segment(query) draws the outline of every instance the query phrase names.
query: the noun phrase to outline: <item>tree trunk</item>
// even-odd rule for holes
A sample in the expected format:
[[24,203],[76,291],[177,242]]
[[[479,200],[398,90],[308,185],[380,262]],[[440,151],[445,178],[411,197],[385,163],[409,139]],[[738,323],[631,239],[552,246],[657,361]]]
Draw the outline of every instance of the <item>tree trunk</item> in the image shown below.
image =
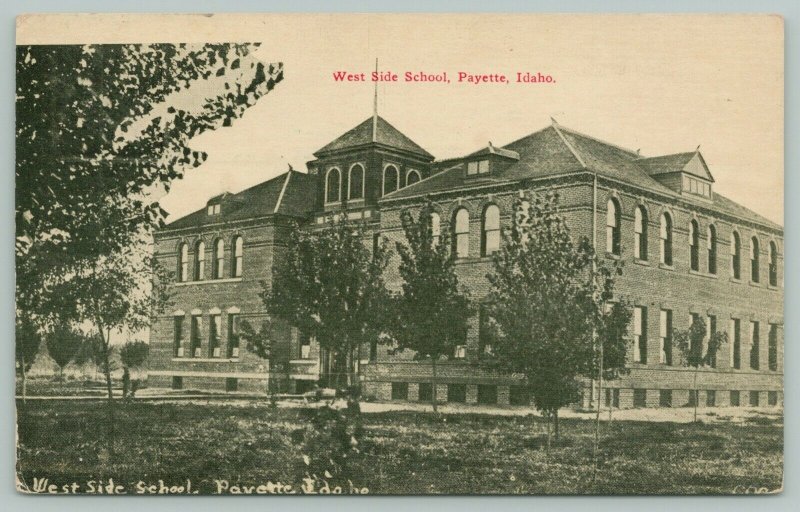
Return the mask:
[[560,439],[559,423],[559,419],[558,410],[555,410],[554,415],[554,419],[555,439],[557,443]]
[[26,363],[24,357],[25,356],[21,356],[20,361],[21,362],[20,367],[21,371],[22,389],[22,400],[23,404],[26,404],[26,369],[25,367]]
[[693,422],[696,423],[697,421],[697,412],[699,399],[697,387],[697,368],[695,368],[693,379],[693,391],[694,397],[693,395],[694,407],[694,417]]
[[108,397],[108,402],[107,400],[109,422],[108,427],[108,432],[107,447],[109,454],[114,454],[115,428],[115,414],[113,400],[113,396],[111,374],[109,354],[110,350],[108,337],[103,337],[102,328],[99,329],[101,340],[103,343],[103,368],[106,379],[106,385]]
[[546,450],[548,454],[549,454],[551,446],[551,434],[552,414],[547,412],[548,416],[547,421],[547,426],[546,430],[547,434],[546,441]]
[[437,396],[437,378],[436,357],[432,357],[432,404],[434,413],[438,413]]

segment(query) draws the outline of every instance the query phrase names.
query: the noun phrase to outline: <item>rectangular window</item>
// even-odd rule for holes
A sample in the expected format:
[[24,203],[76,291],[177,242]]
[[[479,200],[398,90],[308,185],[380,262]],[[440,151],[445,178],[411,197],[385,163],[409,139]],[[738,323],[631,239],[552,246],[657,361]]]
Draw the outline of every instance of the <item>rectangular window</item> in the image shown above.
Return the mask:
[[482,174],[490,172],[489,171],[489,164],[488,160],[482,160],[478,162],[478,174]]
[[431,383],[419,383],[419,395],[418,399],[420,402],[424,402],[428,403],[432,402],[433,398],[433,391]]
[[215,314],[210,316],[209,333],[209,357],[221,357],[220,348],[221,318],[221,314]]
[[612,388],[613,407],[615,408],[619,408],[620,406],[620,389],[618,388],[614,388],[613,390]]
[[202,321],[202,317],[199,315],[193,315],[191,322],[191,338],[190,357],[201,357]]
[[454,358],[459,359],[464,359],[466,356],[466,346],[464,345],[458,345],[455,347],[454,354]]
[[740,406],[740,391],[736,391],[732,390],[731,392],[730,390],[730,402],[731,406]]
[[525,386],[516,385],[514,386],[510,386],[509,391],[509,401],[510,405],[521,406],[525,406],[529,405],[529,397],[527,389]]
[[238,379],[236,378],[226,378],[225,382],[225,386],[226,392],[233,392],[238,391]]
[[492,405],[497,404],[497,386],[491,385],[478,385],[477,395],[477,402],[480,404]]
[[172,389],[177,390],[179,390],[183,389],[183,377],[179,376],[173,376],[172,379]]
[[467,174],[470,175],[474,175],[478,173],[478,162],[469,162],[467,165]]
[[233,358],[239,358],[240,343],[238,325],[239,314],[228,313],[228,357]]
[[769,391],[768,394],[768,405],[771,406],[777,406],[778,404],[778,392],[776,391]]
[[[716,316],[710,314],[707,319],[706,326],[706,343],[709,344],[712,338],[716,333],[717,329]],[[717,355],[715,351],[708,352],[709,356],[709,363],[712,368],[716,368],[717,364]]]
[[408,382],[391,382],[391,394],[392,400],[408,400]]
[[668,389],[662,389],[659,393],[659,403],[660,407],[672,407],[672,390]]
[[689,398],[688,405],[692,407],[696,405],[699,405],[698,397],[699,391],[697,390],[690,390],[689,393]]
[[706,406],[709,407],[715,407],[716,405],[716,391],[714,390],[707,390],[706,393]]
[[307,334],[301,331],[299,336],[300,348],[300,359],[311,359],[311,337]]
[[607,407],[611,407],[612,399],[612,389],[610,388],[606,388],[605,391],[605,406]]
[[633,389],[633,406],[637,408],[642,408],[646,407],[646,389]]
[[757,391],[750,391],[749,394],[749,405],[753,407],[758,407],[759,405],[759,392]]
[[635,362],[647,364],[647,307],[637,306],[634,309],[634,314],[633,319],[634,325],[633,332],[634,338]]
[[673,333],[672,318],[672,310],[660,310],[660,363],[668,365],[672,365],[672,337]]
[[751,342],[750,353],[750,369],[758,370],[760,365],[759,356],[760,349],[759,330],[759,322],[755,321],[750,323],[750,338]]
[[174,341],[173,345],[174,349],[174,357],[183,357],[183,328],[184,316],[174,316]]
[[770,371],[778,371],[778,325],[774,324],[769,324],[768,345],[768,367]]
[[732,319],[731,322],[731,362],[730,360],[732,368],[737,369],[741,369],[741,340],[740,319]]
[[448,384],[447,401],[453,403],[466,403],[466,384]]

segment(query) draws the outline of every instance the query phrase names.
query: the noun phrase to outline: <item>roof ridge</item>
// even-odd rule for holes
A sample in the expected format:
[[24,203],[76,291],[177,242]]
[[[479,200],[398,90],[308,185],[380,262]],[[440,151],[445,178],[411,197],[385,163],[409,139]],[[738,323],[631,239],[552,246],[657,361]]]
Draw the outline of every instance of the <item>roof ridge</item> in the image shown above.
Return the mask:
[[561,132],[558,124],[552,117],[552,126],[564,144],[565,144],[581,165],[583,169],[587,169],[587,165],[583,159],[577,151],[567,140]]
[[618,149],[631,155],[640,156],[636,151],[618,145],[578,131],[561,125],[559,123],[558,128],[559,128],[572,134],[589,139],[602,144]]
[[636,159],[640,161],[643,160],[653,160],[659,158],[664,158],[673,157],[681,155],[694,155],[700,152],[696,150],[694,151],[687,151],[654,156],[646,157],[642,156]]
[[292,174],[293,170],[290,165],[290,167],[286,174],[286,178],[283,184],[274,208],[273,213],[278,213],[285,193]]

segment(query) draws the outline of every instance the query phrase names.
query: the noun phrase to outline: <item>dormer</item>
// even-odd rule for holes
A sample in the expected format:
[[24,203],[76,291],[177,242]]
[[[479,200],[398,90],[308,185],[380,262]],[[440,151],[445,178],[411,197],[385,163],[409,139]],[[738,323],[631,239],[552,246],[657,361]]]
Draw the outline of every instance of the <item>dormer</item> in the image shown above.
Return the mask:
[[476,178],[498,173],[520,159],[518,152],[502,148],[495,147],[490,141],[487,146],[467,156],[464,160],[466,174],[467,178]]
[[217,216],[221,213],[222,209],[222,204],[227,197],[231,195],[229,192],[225,192],[225,193],[215,196],[208,200],[206,208],[206,212],[208,216]]
[[713,191],[712,186],[714,179],[709,170],[707,164],[698,149],[693,152],[682,153],[649,158],[641,158],[637,161],[647,172],[652,177],[665,186],[683,195],[688,195],[708,200],[713,199]]

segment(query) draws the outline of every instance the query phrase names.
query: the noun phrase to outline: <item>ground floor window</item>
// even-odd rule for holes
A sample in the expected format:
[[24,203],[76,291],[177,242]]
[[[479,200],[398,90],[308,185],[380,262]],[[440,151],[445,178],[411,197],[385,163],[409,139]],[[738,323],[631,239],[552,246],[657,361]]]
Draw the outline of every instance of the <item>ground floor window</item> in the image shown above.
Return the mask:
[[526,387],[518,385],[516,386],[510,386],[509,391],[509,403],[512,405],[529,405],[529,397],[528,392]]
[[731,406],[740,406],[740,392],[738,391],[730,391],[730,402]]
[[646,389],[633,389],[633,406],[639,408],[646,407]]
[[619,408],[620,400],[620,392],[618,388],[606,388],[605,405],[611,407]]
[[478,385],[478,393],[477,400],[479,404],[497,404],[497,386],[491,385]]
[[672,407],[672,390],[668,389],[662,389],[659,393],[659,405],[662,407]]
[[230,392],[239,390],[238,389],[238,379],[234,378],[226,378],[225,382],[225,386],[226,392]]
[[759,406],[759,392],[757,391],[750,391],[749,396],[749,405],[755,407]]
[[179,376],[173,376],[172,379],[172,389],[179,390],[183,389],[183,378]]
[[466,403],[466,384],[449,384],[447,394],[447,401],[454,403]]
[[710,390],[706,391],[706,406],[708,407],[712,407],[716,406],[716,391],[714,390]]
[[433,389],[431,383],[419,383],[419,396],[418,400],[421,402],[432,402],[433,398]]
[[316,382],[309,380],[295,380],[295,393],[300,394],[306,393],[313,390]]
[[769,391],[768,394],[768,405],[773,406],[777,406],[778,404],[778,392],[776,391]]
[[688,405],[692,407],[699,405],[698,396],[699,391],[697,390],[690,390],[689,392],[689,396]]
[[391,396],[392,400],[408,400],[408,382],[392,382],[391,385]]

